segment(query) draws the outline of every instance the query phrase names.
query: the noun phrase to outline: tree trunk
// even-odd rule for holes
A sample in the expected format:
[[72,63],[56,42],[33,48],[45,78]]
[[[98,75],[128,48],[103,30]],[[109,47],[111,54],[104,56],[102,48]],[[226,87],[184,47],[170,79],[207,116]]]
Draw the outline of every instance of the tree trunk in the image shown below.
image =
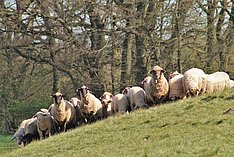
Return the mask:
[[222,32],[222,28],[224,24],[224,21],[226,13],[225,11],[227,8],[227,0],[224,0],[220,2],[222,6],[220,13],[219,11],[218,21],[216,29],[216,35],[217,41],[219,48],[218,46],[219,58],[219,70],[222,71],[226,69],[226,65],[225,63],[227,62],[226,57],[227,49],[225,41],[226,36],[225,38],[224,32],[223,34]]
[[[143,80],[147,73],[147,69],[145,64],[144,57],[146,54],[146,46],[148,41],[147,39],[148,35],[143,26],[143,23],[142,26],[138,26],[137,31],[139,35],[136,35],[136,53],[135,57],[136,59],[134,69],[135,83],[139,85],[141,84],[139,83]],[[139,19],[137,19],[143,22],[141,23],[145,22],[143,20],[143,17],[141,16],[144,12],[145,7],[145,2],[138,2],[137,7],[137,15],[139,15]]]
[[208,7],[207,18],[207,60],[207,67],[209,71],[212,70],[212,63],[216,49],[215,48],[216,43],[215,39],[216,35],[215,30],[215,12],[217,5],[217,0],[208,0],[207,3]]
[[[95,3],[93,2],[91,2],[89,6],[88,12],[89,14],[92,31],[91,29],[91,37],[90,35],[91,43],[91,50],[99,50],[104,47],[105,38],[104,40],[104,35],[102,31],[104,28],[104,24],[99,14],[91,3]],[[89,72],[91,79],[92,77],[90,84],[92,90],[97,96],[101,96],[103,93],[104,86],[105,85],[101,84],[99,76],[99,59],[95,56],[92,54],[90,54],[89,59],[89,65],[90,63],[92,70],[91,68]]]

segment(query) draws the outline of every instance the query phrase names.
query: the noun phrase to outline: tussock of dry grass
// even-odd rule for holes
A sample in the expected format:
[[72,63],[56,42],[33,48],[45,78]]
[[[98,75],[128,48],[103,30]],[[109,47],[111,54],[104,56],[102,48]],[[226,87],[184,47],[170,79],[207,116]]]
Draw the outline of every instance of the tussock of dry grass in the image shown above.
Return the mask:
[[194,98],[172,102],[157,107],[144,110],[139,110],[127,115],[112,117],[94,124],[85,126],[57,135],[45,140],[34,142],[22,149],[18,149],[10,154],[4,154],[4,156],[22,156],[26,157],[41,156],[90,156],[100,157],[107,156],[115,157],[124,156],[130,156],[134,157],[139,156],[220,156],[233,156],[234,152],[234,113],[222,114],[227,109],[234,106],[234,89],[221,93],[201,96]]

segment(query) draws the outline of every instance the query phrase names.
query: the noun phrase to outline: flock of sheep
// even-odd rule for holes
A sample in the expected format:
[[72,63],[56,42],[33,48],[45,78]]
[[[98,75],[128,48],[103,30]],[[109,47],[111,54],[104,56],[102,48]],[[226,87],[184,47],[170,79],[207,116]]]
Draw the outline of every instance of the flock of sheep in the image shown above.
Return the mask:
[[99,99],[93,95],[88,87],[83,86],[77,90],[78,97],[71,98],[69,101],[65,100],[62,93],[58,92],[52,95],[54,103],[47,109],[42,109],[31,118],[23,121],[22,122],[13,137],[19,146],[28,144],[33,140],[44,139],[57,133],[66,131],[71,128],[75,128],[79,126],[97,121],[119,113],[128,113],[138,108],[147,108],[169,100],[182,99],[192,96],[197,96],[204,93],[220,92],[227,88],[234,87],[234,81],[230,79],[228,74],[224,72],[216,72],[212,74],[205,74],[203,70],[196,68],[189,69],[183,74],[176,72],[171,73],[168,79],[164,76],[165,71],[159,66],[154,66],[150,72],[151,76],[146,77],[142,82],[143,88],[137,86],[127,87],[120,93],[113,95],[109,92],[104,92],[102,96]]

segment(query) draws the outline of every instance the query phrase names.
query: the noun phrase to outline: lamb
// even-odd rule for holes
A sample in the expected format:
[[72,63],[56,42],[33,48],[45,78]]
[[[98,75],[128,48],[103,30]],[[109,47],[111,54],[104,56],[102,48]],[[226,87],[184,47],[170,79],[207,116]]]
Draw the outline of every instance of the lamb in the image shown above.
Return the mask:
[[183,78],[182,79],[183,89],[186,95],[186,97],[193,96],[197,96],[206,92],[207,78],[207,76],[202,69],[194,68],[187,70],[184,74]]
[[81,113],[80,104],[81,102],[78,98],[74,97],[70,99],[70,101],[73,105],[74,106],[76,111],[76,115],[77,121],[79,126],[85,124],[86,122],[86,120],[82,112]]
[[150,82],[146,84],[147,86],[145,91],[146,93],[147,102],[151,107],[151,105],[160,103],[166,101],[167,97],[168,97],[169,89],[169,85],[167,80],[164,75],[165,71],[159,66],[154,66],[150,73],[152,76],[150,80],[147,80]]
[[104,92],[102,96],[100,97],[102,105],[102,110],[103,118],[107,118],[107,117],[112,115],[111,104],[113,100],[113,96],[112,94],[108,92]]
[[76,115],[76,111],[73,105],[73,104],[66,100],[64,100],[63,94],[59,92],[56,92],[56,93],[52,95],[54,103],[50,106],[49,111],[54,118],[56,123],[58,124],[60,128],[59,131],[64,131],[64,132],[71,127],[75,127],[77,126]]
[[120,114],[126,113],[131,111],[129,103],[127,96],[121,93],[117,94],[113,97],[113,99],[111,105],[111,109],[113,114],[121,113]]
[[177,74],[173,73],[173,77],[170,76],[169,85],[169,99],[172,100],[178,99],[182,99],[186,98],[186,94],[184,92],[182,82],[183,75],[178,73]]
[[224,72],[217,72],[213,73],[209,75],[207,75],[207,86],[206,91],[207,93],[218,92],[223,91],[225,89],[230,87],[230,79],[228,74]]
[[101,101],[92,94],[90,92],[89,88],[85,86],[83,86],[76,91],[79,93],[81,101],[80,108],[84,116],[87,120],[88,123],[90,123],[103,118],[102,110],[102,106]]
[[129,103],[132,111],[133,110],[139,108],[145,108],[149,106],[145,103],[145,92],[141,87],[135,86],[133,87],[126,87],[123,91],[122,93],[126,95],[129,101]]
[[52,115],[48,112],[42,112],[41,111],[37,112],[34,116],[35,117],[37,117],[37,128],[40,138],[40,140],[44,139],[51,136],[52,135],[56,132],[55,127],[55,121]]
[[[37,118],[31,118],[29,119],[23,120],[20,125],[18,129],[13,136],[12,140],[16,139],[16,143],[20,146],[22,146],[22,144],[28,144],[34,139],[38,139],[39,136],[37,130]],[[30,138],[27,137],[30,135]],[[26,139],[28,141],[25,141]],[[24,138],[25,140],[23,140]],[[24,141],[26,142],[23,142]]]

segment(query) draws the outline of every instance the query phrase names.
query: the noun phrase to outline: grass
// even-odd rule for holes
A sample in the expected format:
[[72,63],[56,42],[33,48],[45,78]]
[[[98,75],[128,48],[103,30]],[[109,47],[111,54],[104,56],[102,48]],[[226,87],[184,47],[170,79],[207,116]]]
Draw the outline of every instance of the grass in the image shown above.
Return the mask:
[[12,139],[12,135],[0,135],[0,157],[1,155],[1,154],[8,153],[14,150],[14,149],[18,148],[18,147],[15,142],[10,139]]
[[200,96],[196,98],[192,98],[173,102],[169,102],[160,106],[143,110],[138,110],[127,115],[115,116],[102,121],[97,122],[93,124],[80,127],[70,131],[53,136],[51,138],[41,141],[36,141],[25,147],[3,155],[7,157],[15,157],[22,156],[26,157],[43,156],[54,156],[59,157],[65,156],[114,157],[140,157],[163,156],[190,156],[188,157],[199,156],[208,157],[213,156],[228,157],[234,155],[234,113],[222,114],[227,109],[234,106],[234,88],[221,93]]

